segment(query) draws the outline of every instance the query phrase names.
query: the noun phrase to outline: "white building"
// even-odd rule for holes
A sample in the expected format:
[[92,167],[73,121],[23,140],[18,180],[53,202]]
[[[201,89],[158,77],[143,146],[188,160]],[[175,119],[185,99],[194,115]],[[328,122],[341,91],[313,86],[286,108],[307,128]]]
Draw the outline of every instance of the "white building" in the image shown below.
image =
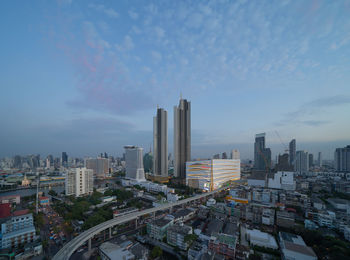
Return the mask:
[[296,182],[294,179],[294,172],[288,172],[280,171],[276,173],[275,173],[273,177],[274,178],[268,178],[268,187],[274,189],[293,190],[295,190],[296,186]]
[[140,181],[145,180],[144,168],[143,163],[143,148],[135,146],[124,146],[125,150],[126,170],[126,178],[132,179]]
[[317,260],[317,257],[312,248],[307,246],[301,236],[299,236],[294,234],[283,232],[279,232],[279,241],[282,253],[282,259],[291,260],[303,259],[304,260]]
[[35,232],[35,228],[33,222],[33,217],[32,213],[28,213],[28,210],[21,210],[13,213],[11,217],[0,220],[1,225],[0,242],[0,249],[7,248],[14,248],[21,244],[24,245],[28,243],[33,242],[36,238]]
[[278,249],[278,247],[277,243],[275,239],[272,235],[269,234],[256,229],[252,229],[254,230],[246,230],[246,232],[247,240],[251,242],[249,243],[252,245],[258,246],[275,249]]
[[226,183],[230,181],[239,180],[241,175],[240,170],[240,160],[234,159],[211,159],[213,160],[194,161],[190,162],[186,162],[186,185],[191,187],[200,189],[210,191],[217,189],[221,187]]
[[235,149],[231,151],[231,159],[238,159],[239,161],[240,157],[240,152],[236,149]]
[[89,194],[93,192],[93,171],[92,169],[80,168],[72,168],[66,173],[65,184],[65,192],[67,196],[71,195],[75,195],[77,197]]

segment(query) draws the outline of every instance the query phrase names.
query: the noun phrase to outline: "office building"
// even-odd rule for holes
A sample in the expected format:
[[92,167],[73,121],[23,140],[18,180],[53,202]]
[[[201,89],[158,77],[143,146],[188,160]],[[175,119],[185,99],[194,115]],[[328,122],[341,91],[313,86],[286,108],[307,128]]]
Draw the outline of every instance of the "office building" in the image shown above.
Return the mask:
[[144,167],[144,171],[147,173],[152,172],[153,170],[153,156],[151,151],[147,153],[146,153],[143,158]]
[[318,166],[321,167],[322,167],[322,154],[320,151],[318,154]]
[[335,170],[339,172],[350,172],[350,145],[347,146],[343,148],[337,148],[335,151],[334,159],[335,165]]
[[229,160],[219,159],[212,159],[210,160],[194,161],[186,163],[186,185],[195,188],[203,190],[211,191],[217,189],[221,187],[226,183],[230,181],[239,180],[240,178],[240,160],[228,159]]
[[294,138],[289,144],[289,163],[292,167],[293,165],[293,170],[295,170],[295,166],[296,154],[296,141]]
[[61,163],[61,165],[67,167],[68,165],[68,156],[66,152],[62,152]]
[[300,173],[304,173],[308,172],[309,168],[309,164],[308,160],[309,160],[308,152],[306,151],[297,151],[296,154],[296,164],[295,162],[296,171]]
[[143,162],[143,148],[135,146],[124,146],[125,150],[126,171],[126,178],[140,181],[144,181],[145,179],[144,169]]
[[235,149],[231,151],[231,159],[240,159],[240,152],[236,149]]
[[174,176],[180,178],[184,181],[186,178],[186,162],[191,161],[191,103],[186,100],[181,98],[178,107],[174,106]]
[[154,118],[153,123],[153,153],[154,151],[153,164],[154,170],[153,172],[155,176],[159,176],[168,177],[168,141],[167,118],[167,111],[162,108],[157,108],[157,114]]
[[96,178],[102,179],[106,177],[109,173],[109,159],[105,158],[89,158],[85,160],[85,167],[88,169],[92,169],[95,177]]
[[265,133],[260,133],[262,134],[258,134],[255,136],[254,153],[254,169],[260,171],[269,171],[271,168],[271,152],[270,148],[266,148],[265,145]]
[[15,248],[20,245],[24,245],[28,243],[33,242],[36,238],[35,232],[35,228],[33,222],[33,217],[32,213],[29,213],[29,210],[20,210],[12,213],[10,217],[0,219],[1,228],[0,237],[0,249],[11,248]]
[[313,167],[314,165],[313,154],[310,153],[308,156],[309,156],[308,160],[309,164],[309,168]]
[[73,195],[77,197],[90,194],[93,192],[93,171],[92,169],[82,168],[72,168],[66,173],[65,184],[65,194],[68,196]]

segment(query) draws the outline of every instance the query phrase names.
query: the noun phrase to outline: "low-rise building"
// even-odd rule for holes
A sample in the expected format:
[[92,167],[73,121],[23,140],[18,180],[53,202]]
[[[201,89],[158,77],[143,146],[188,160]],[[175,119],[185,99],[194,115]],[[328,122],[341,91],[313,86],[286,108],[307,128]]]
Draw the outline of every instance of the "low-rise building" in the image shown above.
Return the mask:
[[195,210],[187,208],[185,209],[181,209],[171,214],[174,217],[174,221],[175,223],[180,222],[185,222],[195,216]]
[[173,224],[173,220],[172,219],[164,218],[162,219],[153,220],[152,222],[151,222],[147,224],[147,232],[150,237],[159,240],[161,240],[166,236],[168,227]]
[[99,250],[99,254],[102,260],[111,260],[118,259],[129,260],[133,260],[136,258],[135,257],[130,251],[125,248],[121,247],[121,246],[107,241],[100,245]]
[[20,195],[8,195],[6,196],[0,196],[0,204],[8,203],[13,204],[20,204],[20,197],[21,199]]
[[322,227],[334,228],[333,222],[335,219],[335,214],[333,212],[327,211],[321,211],[323,212],[318,212],[318,225]]
[[39,200],[41,206],[45,207],[50,205],[49,197],[40,197]]
[[350,205],[348,204],[350,204],[348,200],[336,198],[331,198],[327,200],[335,209],[339,210],[346,211]]
[[210,240],[208,245],[209,249],[216,253],[224,256],[229,259],[234,259],[235,257],[235,249],[237,241],[237,236],[235,235],[231,235],[220,233],[212,236]]
[[317,257],[312,248],[307,246],[301,236],[296,235],[294,234],[283,232],[279,232],[279,242],[282,253],[282,259],[291,260],[297,259],[310,260],[317,260]]
[[275,210],[271,208],[263,208],[262,213],[262,224],[267,225],[274,225],[275,214]]
[[267,248],[278,249],[278,247],[277,243],[275,239],[272,235],[269,234],[256,229],[252,229],[254,230],[246,230],[246,232],[247,240],[250,241],[250,244],[256,246],[265,247]]
[[350,241],[350,226],[346,226],[345,228],[344,226],[344,238],[349,241]]
[[185,250],[186,251],[189,245],[185,238],[186,238],[187,235],[192,234],[192,227],[184,225],[178,224],[174,224],[176,225],[172,225],[167,228],[167,241],[170,245],[179,247],[181,250]]
[[277,211],[276,216],[276,222],[277,226],[289,228],[293,228],[295,223],[295,216],[293,212],[283,211]]

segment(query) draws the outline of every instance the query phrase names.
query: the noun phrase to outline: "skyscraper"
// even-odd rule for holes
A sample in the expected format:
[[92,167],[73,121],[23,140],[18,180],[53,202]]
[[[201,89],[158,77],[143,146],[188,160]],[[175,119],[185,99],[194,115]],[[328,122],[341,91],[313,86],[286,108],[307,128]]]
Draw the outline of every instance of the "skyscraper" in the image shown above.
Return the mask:
[[337,148],[335,151],[334,159],[335,163],[335,170],[339,172],[350,172],[350,145],[347,146],[343,148]]
[[294,167],[293,168],[295,171],[295,167],[296,151],[296,141],[294,138],[289,144],[289,164]]
[[309,168],[309,159],[308,152],[306,151],[297,151],[296,154],[296,163],[295,161],[296,170],[297,172],[302,173],[308,172]]
[[185,99],[181,98],[178,107],[174,106],[174,176],[183,179],[185,182],[186,174],[186,162],[191,160],[191,104]]
[[254,169],[260,171],[265,171],[265,170],[269,171],[271,167],[271,152],[270,148],[266,148],[265,145],[265,133],[260,133],[262,134],[256,134],[255,138],[254,151]]
[[231,159],[240,159],[240,152],[236,149],[235,149],[231,151]]
[[62,152],[61,163],[62,161],[62,166],[67,166],[68,164],[68,156],[66,152]]
[[322,154],[320,151],[318,154],[318,159],[317,163],[318,161],[318,166],[321,167],[322,167]]
[[153,123],[153,148],[154,152],[153,163],[154,175],[160,175],[166,177],[168,176],[168,142],[167,119],[167,111],[162,108],[157,108],[157,114],[154,118]]
[[309,156],[309,160],[308,158],[309,164],[309,168],[313,167],[314,165],[313,158],[313,154],[310,153],[308,156]]
[[143,148],[135,146],[124,146],[125,150],[126,171],[126,178],[142,181],[145,180],[144,170],[143,161]]

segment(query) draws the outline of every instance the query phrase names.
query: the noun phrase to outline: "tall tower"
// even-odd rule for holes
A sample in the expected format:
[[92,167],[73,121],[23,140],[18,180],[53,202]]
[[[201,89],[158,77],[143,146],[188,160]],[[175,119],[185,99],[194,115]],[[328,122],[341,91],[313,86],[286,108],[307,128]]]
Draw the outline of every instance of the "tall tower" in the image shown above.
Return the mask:
[[296,169],[295,165],[296,155],[296,141],[294,138],[289,144],[289,164],[294,167],[293,168],[294,170]]
[[266,148],[265,145],[265,133],[260,133],[262,134],[256,134],[255,138],[254,149],[254,166],[255,170],[263,171],[267,170],[269,171],[271,167],[271,152],[270,148]]
[[301,173],[305,173],[309,171],[309,156],[307,151],[297,151],[296,153],[295,168],[297,172]]
[[126,176],[127,178],[136,180],[143,181],[145,180],[144,172],[143,159],[143,148],[135,146],[124,146],[125,150],[126,171]]
[[191,160],[191,104],[185,99],[180,98],[179,106],[174,106],[174,176],[180,178],[184,180],[186,179],[186,162]]
[[157,114],[154,118],[153,123],[153,148],[154,152],[153,163],[154,175],[160,175],[166,177],[168,176],[168,144],[167,121],[167,111],[162,108],[157,108]]

